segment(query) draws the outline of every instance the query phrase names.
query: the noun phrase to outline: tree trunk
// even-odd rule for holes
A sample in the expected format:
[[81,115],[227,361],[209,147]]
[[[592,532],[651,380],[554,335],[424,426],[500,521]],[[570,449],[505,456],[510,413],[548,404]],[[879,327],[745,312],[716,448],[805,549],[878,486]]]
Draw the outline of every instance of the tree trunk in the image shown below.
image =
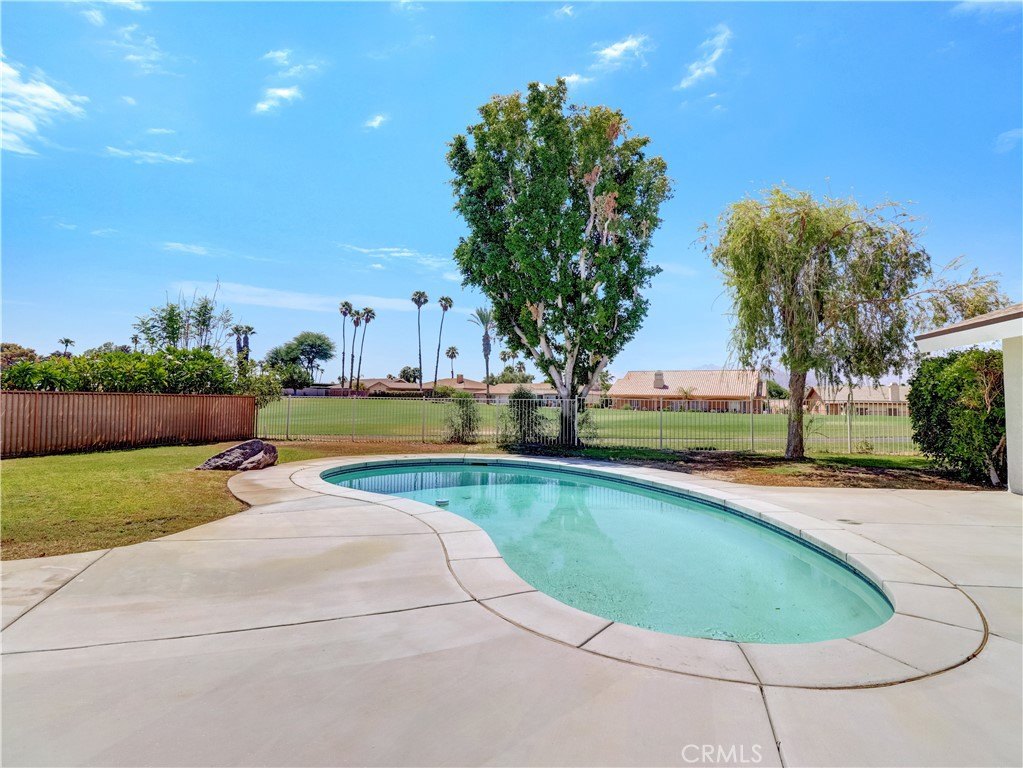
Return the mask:
[[788,432],[785,459],[804,459],[804,442],[803,425],[805,388],[807,373],[791,371],[789,381],[790,395],[789,399]]
[[[368,328],[368,323],[365,323],[363,327],[363,334],[360,347],[358,367],[356,376],[355,385],[357,389],[361,383],[361,365],[363,354],[366,332]],[[355,339],[353,337],[353,348]]]
[[482,342],[485,361],[485,373],[486,395],[486,399],[489,404],[490,401],[490,384],[489,359],[491,348],[490,336],[485,328]]
[[565,398],[561,400],[561,408],[559,434],[559,444],[568,447],[576,447],[578,443],[577,416],[577,400],[574,398]]
[[347,318],[343,316],[342,321],[342,330],[343,340],[341,360],[342,364],[341,379],[340,383],[345,386],[346,380],[344,368],[347,349],[346,340],[346,332]]
[[444,319],[446,311],[442,310],[441,320],[439,329],[437,350],[435,364],[435,373],[434,377],[435,389],[439,373],[439,359],[441,351],[442,337]]
[[423,394],[423,378],[422,355],[421,332],[421,307],[417,306],[417,329],[418,345],[419,375],[419,386],[420,394]]

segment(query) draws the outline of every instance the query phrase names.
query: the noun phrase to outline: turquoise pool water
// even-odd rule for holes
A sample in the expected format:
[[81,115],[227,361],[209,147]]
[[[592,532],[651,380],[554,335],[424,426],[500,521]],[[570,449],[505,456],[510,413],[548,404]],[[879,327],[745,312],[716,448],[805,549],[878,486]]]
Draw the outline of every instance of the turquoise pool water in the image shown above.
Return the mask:
[[476,523],[491,537],[507,564],[532,586],[571,606],[615,621],[672,634],[760,643],[800,643],[847,637],[880,625],[894,613],[889,603],[874,586],[841,563],[777,531],[704,502],[630,484],[562,471],[495,465],[433,464],[323,473],[324,479],[340,486],[412,499],[431,504],[447,498],[447,509]]

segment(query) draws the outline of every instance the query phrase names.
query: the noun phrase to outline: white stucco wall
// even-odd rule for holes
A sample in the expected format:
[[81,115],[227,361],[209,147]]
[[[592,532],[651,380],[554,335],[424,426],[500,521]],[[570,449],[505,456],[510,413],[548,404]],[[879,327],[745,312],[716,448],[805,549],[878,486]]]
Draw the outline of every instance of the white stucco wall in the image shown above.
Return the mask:
[[1003,362],[1006,408],[1006,427],[1008,467],[1008,484],[1010,492],[1023,495],[1023,335],[1003,339]]

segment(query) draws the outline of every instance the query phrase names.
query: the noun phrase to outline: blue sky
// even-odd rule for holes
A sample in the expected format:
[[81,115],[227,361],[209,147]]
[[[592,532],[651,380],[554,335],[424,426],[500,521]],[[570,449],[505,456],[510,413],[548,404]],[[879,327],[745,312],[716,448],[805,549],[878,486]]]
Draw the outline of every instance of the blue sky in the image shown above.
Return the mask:
[[[730,309],[718,276],[695,241],[701,222],[713,222],[728,203],[775,183],[871,202],[912,201],[927,248],[938,265],[960,255],[985,272],[1001,272],[1005,292],[1020,301],[1023,251],[1021,5],[1017,3],[569,3],[159,3],[121,2],[4,3],[2,25],[4,122],[2,162],[3,339],[50,352],[66,334],[80,351],[107,341],[127,343],[135,317],[167,299],[220,284],[220,302],[257,330],[252,349],[257,356],[303,330],[324,331],[340,342],[339,300],[375,308],[378,318],[368,330],[363,376],[391,373],[416,360],[416,317],[410,292],[424,289],[433,300],[423,312],[424,348],[435,350],[440,294],[456,302],[444,325],[444,346],[459,346],[458,371],[482,377],[479,334],[466,317],[484,298],[462,288],[450,254],[465,228],[452,209],[445,145],[469,124],[488,97],[569,75],[573,102],[617,106],[665,159],[676,185],[651,255],[664,269],[648,293],[652,304],[645,326],[610,370],[698,367],[726,363]],[[341,373],[337,360],[327,365],[326,379]]]

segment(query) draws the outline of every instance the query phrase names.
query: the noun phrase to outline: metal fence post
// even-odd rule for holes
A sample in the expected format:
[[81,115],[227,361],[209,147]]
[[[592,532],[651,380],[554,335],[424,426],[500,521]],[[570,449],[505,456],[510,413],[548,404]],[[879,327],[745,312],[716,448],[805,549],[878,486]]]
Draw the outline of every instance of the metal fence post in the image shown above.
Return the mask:
[[356,439],[356,413],[357,407],[358,397],[354,397],[350,399],[352,403],[351,428],[351,437],[353,443]]
[[290,441],[290,428],[291,406],[291,396],[288,396],[287,401],[286,424],[286,434],[285,439]]
[[659,450],[664,450],[664,421],[663,398],[659,399]]
[[421,442],[425,444],[425,436],[426,414],[426,400],[424,396],[422,400],[421,417]]
[[754,398],[751,396],[749,404],[750,422],[750,448],[751,452],[755,452],[755,432],[754,409]]
[[847,453],[852,454],[852,404],[851,400],[847,404]]

